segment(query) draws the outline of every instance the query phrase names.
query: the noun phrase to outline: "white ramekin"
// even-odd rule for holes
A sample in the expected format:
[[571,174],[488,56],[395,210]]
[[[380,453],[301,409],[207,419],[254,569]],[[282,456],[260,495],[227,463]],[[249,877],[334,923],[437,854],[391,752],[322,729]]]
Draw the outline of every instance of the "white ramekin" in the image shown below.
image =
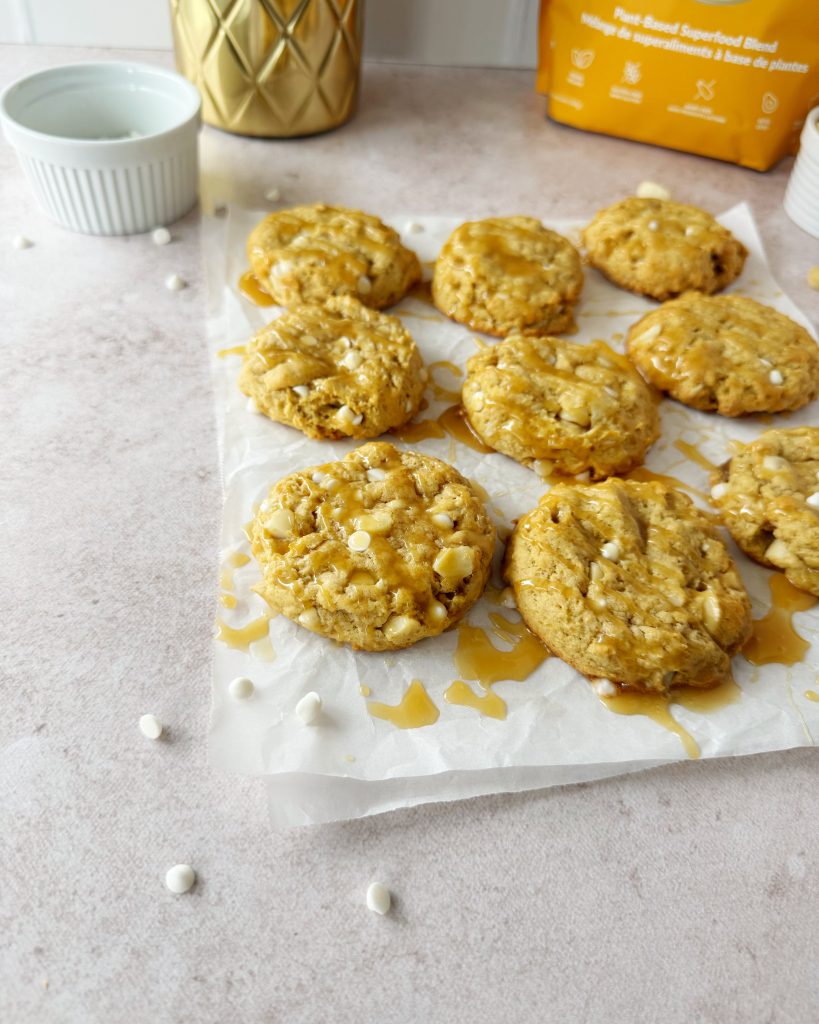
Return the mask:
[[785,192],[784,207],[787,214],[799,227],[815,237],[819,238],[819,107],[815,107],[807,116],[800,138],[800,149]]
[[6,88],[0,96],[0,118],[6,138],[17,153],[27,177],[43,209],[60,224],[75,231],[92,234],[117,235],[139,233],[173,222],[191,209],[197,199],[198,171],[197,141],[201,101],[196,88],[181,76],[154,66],[129,62],[96,62],[59,66],[25,77]]

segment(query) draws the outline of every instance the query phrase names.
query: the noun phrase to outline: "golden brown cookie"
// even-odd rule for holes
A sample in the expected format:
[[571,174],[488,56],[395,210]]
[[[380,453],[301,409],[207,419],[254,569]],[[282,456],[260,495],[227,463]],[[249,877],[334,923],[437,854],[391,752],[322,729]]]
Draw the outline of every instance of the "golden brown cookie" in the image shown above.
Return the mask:
[[762,412],[771,413],[796,409],[812,400],[819,392],[819,347],[805,329],[775,309],[737,295],[705,296],[692,291],[653,310],[630,328],[626,342],[629,355],[650,382],[682,403],[698,409],[733,416]]
[[287,311],[256,334],[247,347],[239,380],[240,389],[254,400],[259,411],[275,421],[293,426],[315,439],[372,438],[409,421],[419,408],[427,376],[413,339],[398,318],[371,310],[351,297],[329,299],[325,307],[305,306]]
[[659,433],[659,420],[653,394],[626,359],[600,341],[577,345],[556,338],[513,336],[495,345],[485,347],[468,360],[461,400],[474,430],[490,446],[548,476],[551,472],[572,476],[590,470],[593,479],[624,472],[642,462],[646,452]]
[[376,217],[356,210],[313,204],[278,211],[269,215],[253,229],[248,239],[247,249],[250,265],[260,285],[281,305],[322,304],[332,296],[351,295],[373,309],[383,309],[397,302],[422,277],[417,255],[402,245],[398,234]]
[[459,620],[482,594],[490,572],[496,532],[471,484],[452,467],[433,457],[398,450],[383,441],[362,445],[341,460],[291,474],[275,484],[254,519],[251,531],[252,550],[262,569],[263,580],[256,588],[272,608],[316,633],[368,651],[399,649],[440,633]]
[[752,558],[763,565],[780,570],[794,586],[819,596],[819,428],[814,427],[769,430],[739,450],[713,477],[712,499],[729,531],[739,547]]
[[630,197],[600,211],[582,233],[589,262],[620,287],[663,301],[690,290],[711,294],[724,288],[740,275],[747,255],[746,247],[707,212],[669,200]]
[[504,570],[526,624],[552,651],[587,677],[604,679],[637,690],[664,693],[676,685],[715,686],[730,672],[730,657],[740,649],[751,631],[750,603],[735,565],[710,522],[683,493],[657,482],[644,483],[611,478],[596,485],[561,484],[554,487],[517,524],[508,545]]
[[570,242],[534,218],[516,216],[469,222],[458,227],[443,246],[435,265],[431,292],[437,308],[447,316],[476,330],[499,336],[515,333],[530,334],[559,334],[574,330],[573,309],[582,287],[583,275],[579,255]]

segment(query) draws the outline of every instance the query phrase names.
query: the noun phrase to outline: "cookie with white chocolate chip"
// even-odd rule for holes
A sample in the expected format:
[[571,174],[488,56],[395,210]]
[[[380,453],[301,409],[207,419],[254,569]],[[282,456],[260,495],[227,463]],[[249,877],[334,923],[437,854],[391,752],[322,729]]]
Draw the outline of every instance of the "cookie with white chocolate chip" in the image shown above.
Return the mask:
[[553,652],[589,678],[608,680],[625,688],[662,694],[679,685],[714,687],[728,675],[731,656],[742,647],[751,630],[750,603],[736,567],[713,526],[684,494],[659,482],[638,482],[611,478],[601,484],[561,484],[554,487],[518,523],[508,543],[504,572],[526,624]]
[[321,304],[333,296],[352,295],[373,309],[383,309],[396,303],[421,277],[421,268],[416,254],[403,246],[398,233],[374,216],[356,210],[316,204],[275,211],[255,227],[248,238],[247,251],[251,268],[260,285],[279,305]]
[[409,421],[419,409],[427,375],[413,339],[399,319],[370,309],[351,297],[330,298],[325,306],[301,306],[288,311],[257,333],[248,345],[238,383],[242,391],[254,400],[259,411],[275,421],[288,424],[315,439],[374,438]]
[[569,241],[531,217],[513,216],[502,218],[492,218],[461,224],[449,237],[436,260],[432,284],[432,296],[437,308],[447,316],[476,330],[503,337],[512,333],[533,334],[559,334],[575,330],[573,309],[582,288],[583,275],[579,253]]
[[642,462],[646,452],[659,433],[659,419],[653,393],[625,358],[600,341],[580,345],[549,337],[514,336],[481,350],[468,360],[462,395],[463,406],[476,433],[491,447],[547,475],[552,472],[572,476],[588,470],[594,479],[625,472]]
[[399,450],[381,441],[358,447],[341,460],[290,474],[273,486],[254,519],[251,531],[252,550],[262,570],[263,580],[256,588],[272,608],[318,634],[366,651],[401,649],[444,631],[463,617],[483,592],[490,573],[496,531],[472,485],[451,466],[433,457]]
[[651,384],[688,406],[732,417],[754,413],[772,413],[796,409],[815,398],[819,391],[819,346],[804,328],[773,308],[739,295],[705,296],[692,291],[653,310],[631,327],[626,340],[628,354]]
[[589,262],[619,287],[663,301],[690,290],[711,294],[724,288],[740,275],[747,255],[745,246],[708,213],[697,208],[672,201],[653,198],[630,197],[599,211],[582,234]]
[[819,596],[819,428],[812,427],[770,430],[740,449],[713,477],[712,499],[732,537],[743,551],[762,565],[782,571],[794,586]]

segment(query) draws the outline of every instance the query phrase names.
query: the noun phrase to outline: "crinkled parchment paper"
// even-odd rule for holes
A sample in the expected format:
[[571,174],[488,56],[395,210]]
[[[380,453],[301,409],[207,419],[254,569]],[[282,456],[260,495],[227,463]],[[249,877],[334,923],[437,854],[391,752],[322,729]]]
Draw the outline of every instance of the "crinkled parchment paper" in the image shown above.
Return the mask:
[[[227,770],[265,777],[274,824],[284,826],[355,817],[422,802],[569,783],[636,770],[687,757],[678,736],[646,717],[614,715],[577,673],[556,658],[547,659],[525,682],[499,682],[494,689],[509,706],[506,720],[496,720],[444,701],[443,692],[458,675],[453,659],[457,630],[398,653],[357,653],[312,634],[280,616],[269,621],[269,636],[242,652],[216,639],[210,744],[212,759]],[[240,345],[277,313],[254,305],[241,295],[236,283],[246,267],[245,239],[264,212],[233,209],[227,218],[209,220],[205,231],[211,309],[209,323],[224,480],[223,562],[249,550],[243,529],[272,483],[293,470],[339,458],[354,446],[352,442],[316,442],[250,411],[235,383],[242,357],[217,353]],[[673,715],[694,737],[703,757],[739,755],[811,744],[819,729],[819,705],[804,696],[816,681],[819,616],[815,610],[795,616],[798,630],[815,645],[799,665],[754,667],[738,655],[733,672],[743,692],[740,701],[703,715],[674,704]],[[662,403],[662,435],[648,455],[647,467],[708,492],[707,471],[673,445],[678,438],[692,445],[716,464],[728,458],[731,440],[748,441],[768,427],[759,417],[738,421],[702,414],[666,400]],[[489,512],[502,527],[534,505],[547,486],[534,473],[499,454],[482,455],[448,437],[410,446],[449,461],[489,492]],[[654,304],[615,288],[589,269],[579,309],[577,342],[601,338],[620,351],[626,328]],[[427,364],[447,359],[461,368],[477,346],[472,331],[437,316],[430,306],[408,298],[391,311],[403,317]],[[719,218],[751,249],[744,273],[734,288],[808,323],[771,278],[750,210],[741,204]],[[359,687],[370,687],[370,699],[396,705],[412,679],[421,679],[441,715],[434,725],[405,731],[371,716]],[[228,574],[236,607],[221,609],[220,618],[233,628],[261,618],[267,607],[250,589],[259,576],[253,560]],[[423,261],[432,261],[458,219],[413,216],[423,231],[407,234],[408,216],[390,220]],[[768,573],[733,549],[759,618],[769,607]],[[298,699],[312,689],[320,693],[324,707],[319,725],[306,727],[293,712]],[[257,691],[249,701],[231,699],[227,684],[240,674],[252,677]],[[817,422],[818,402],[777,422],[785,427]],[[482,600],[469,615],[469,623],[487,627],[489,611],[518,616]],[[442,367],[435,374],[439,384],[457,391],[461,382]],[[579,224],[557,221],[549,225],[576,240]],[[434,418],[449,404],[428,394],[431,408],[421,415]]]

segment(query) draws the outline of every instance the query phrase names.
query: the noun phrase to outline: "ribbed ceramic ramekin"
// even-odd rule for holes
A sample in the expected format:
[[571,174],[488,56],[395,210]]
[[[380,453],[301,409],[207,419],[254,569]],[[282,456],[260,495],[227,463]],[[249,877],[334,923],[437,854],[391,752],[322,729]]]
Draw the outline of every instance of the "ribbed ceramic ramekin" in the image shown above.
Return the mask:
[[800,149],[787,186],[784,201],[785,212],[802,229],[819,239],[819,106],[809,112],[800,137]]
[[59,66],[13,82],[0,96],[0,122],[44,210],[63,226],[82,233],[116,235],[139,233],[173,222],[191,209],[197,199],[198,173],[197,140],[201,102],[196,88],[178,74],[148,65],[128,62],[99,62]]

